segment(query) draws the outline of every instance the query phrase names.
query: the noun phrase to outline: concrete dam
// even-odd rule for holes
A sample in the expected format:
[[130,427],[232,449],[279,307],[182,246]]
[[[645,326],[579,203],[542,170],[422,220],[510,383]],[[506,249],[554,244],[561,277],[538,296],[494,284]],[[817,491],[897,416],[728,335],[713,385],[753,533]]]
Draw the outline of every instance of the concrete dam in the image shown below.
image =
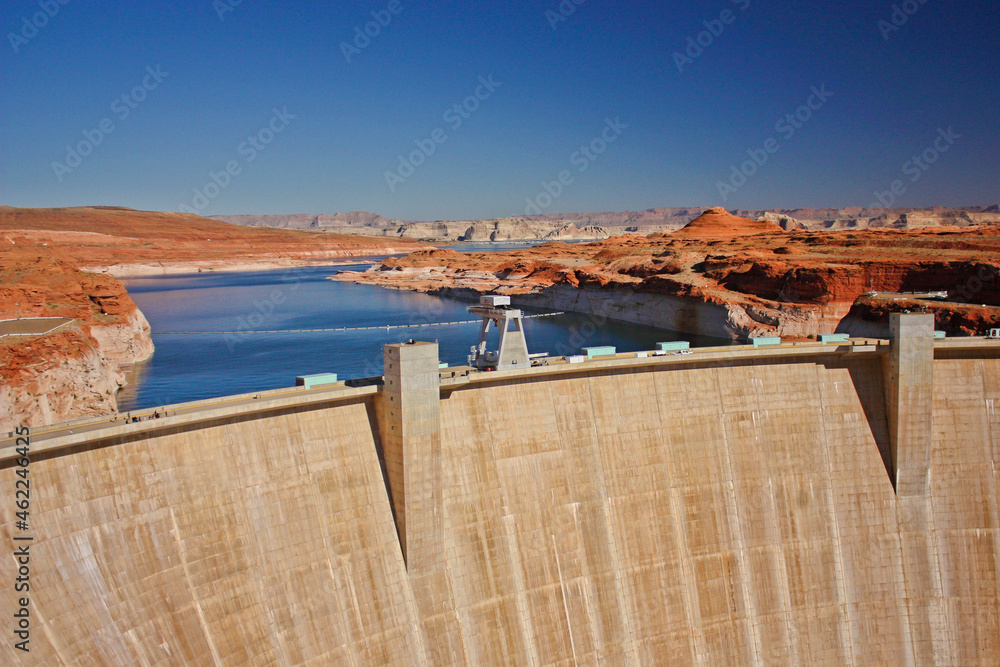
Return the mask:
[[[7,665],[873,665],[997,665],[1000,650],[1000,341],[934,338],[932,316],[894,316],[892,340],[700,350],[688,355],[615,358],[496,372],[439,371],[436,344],[387,346],[384,382],[238,401],[149,421],[31,435],[30,593],[30,653],[14,648],[16,558],[0,558],[5,625],[0,662]],[[14,503],[17,457],[14,440],[0,441],[0,485],[4,502]],[[12,510],[0,513],[0,538],[8,555],[23,545]]]

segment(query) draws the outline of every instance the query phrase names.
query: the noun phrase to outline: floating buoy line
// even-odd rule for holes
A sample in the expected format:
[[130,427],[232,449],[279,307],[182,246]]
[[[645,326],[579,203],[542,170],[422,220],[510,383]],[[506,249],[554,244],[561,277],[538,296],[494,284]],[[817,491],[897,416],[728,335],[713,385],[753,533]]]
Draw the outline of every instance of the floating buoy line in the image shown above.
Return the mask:
[[[177,331],[153,332],[153,335],[237,335],[260,334],[286,334],[373,331],[382,330],[387,331],[403,329],[471,324],[482,324],[482,319],[472,320],[413,324],[358,327],[323,328],[307,329],[275,330],[255,330],[249,329],[237,331]],[[523,319],[531,319],[564,315],[564,311],[559,312],[524,316]]]

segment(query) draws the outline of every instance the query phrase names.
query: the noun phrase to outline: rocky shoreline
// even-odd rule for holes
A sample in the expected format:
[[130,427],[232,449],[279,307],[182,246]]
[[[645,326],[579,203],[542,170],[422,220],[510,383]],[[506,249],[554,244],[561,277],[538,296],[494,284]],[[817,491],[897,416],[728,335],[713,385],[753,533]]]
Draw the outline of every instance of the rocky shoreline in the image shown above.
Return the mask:
[[706,299],[636,292],[620,289],[575,288],[557,284],[536,294],[522,296],[517,301],[525,305],[597,315],[620,321],[690,334],[737,340],[755,336],[777,335],[790,338],[805,338],[832,331],[850,308],[841,306],[826,309],[822,312],[799,308],[775,309],[745,304],[719,302]]
[[322,253],[310,253],[306,256],[296,258],[292,257],[264,258],[249,261],[238,260],[175,261],[126,263],[111,265],[82,267],[81,271],[109,275],[119,279],[179,275],[210,272],[217,273],[230,273],[306,267],[325,264],[332,260],[368,259],[381,256],[409,252],[411,248],[384,247],[386,248],[360,248],[356,251],[333,251]]
[[116,411],[115,394],[125,382],[125,369],[131,364],[149,358],[154,349],[148,323],[118,279],[211,272],[229,272],[280,269],[408,252],[428,245],[404,239],[387,239],[239,227],[193,215],[140,211],[117,207],[25,208],[0,206],[0,319],[65,316],[76,324],[44,336],[0,339],[0,432],[22,424],[33,426]]
[[[364,272],[341,271],[334,279],[472,300],[485,293],[508,294],[514,304],[577,312],[697,335],[734,339],[765,335],[804,339],[835,332],[856,332],[860,335],[888,335],[888,312],[922,308],[935,314],[939,327],[952,335],[974,335],[1000,323],[1000,271],[995,260],[1000,249],[1000,227],[942,228],[914,231],[813,232],[806,230],[786,230],[774,221],[740,218],[714,208],[675,233],[623,236],[599,242],[574,245],[553,243],[500,253],[458,253],[446,250],[420,251],[402,258],[391,258]],[[950,295],[945,300],[910,298],[896,292],[944,291]]]
[[776,308],[760,304],[739,303],[694,296],[678,296],[637,291],[626,286],[597,287],[560,284],[524,292],[503,289],[484,284],[480,277],[469,281],[458,278],[449,286],[427,287],[427,272],[404,272],[392,283],[372,279],[367,273],[344,271],[330,278],[337,280],[376,285],[386,288],[420,292],[475,303],[480,295],[494,292],[509,294],[513,305],[572,312],[695,335],[736,340],[756,336],[780,336],[803,339],[832,332],[851,310],[852,304],[834,304],[821,308],[806,308],[789,305]]
[[[470,300],[484,293],[510,294],[515,304],[568,311],[688,333],[729,339],[773,335],[802,339],[836,331],[883,336],[889,312],[924,308],[936,314],[937,326],[951,334],[970,335],[1000,324],[1000,225],[927,229],[824,232],[795,229],[779,220],[742,218],[712,208],[676,232],[624,235],[589,243],[552,242],[507,252],[470,253],[425,248],[400,258],[391,257],[363,272],[344,271],[331,278]],[[115,411],[115,393],[124,384],[127,365],[149,358],[154,350],[148,324],[118,278],[287,268],[343,259],[383,256],[427,245],[387,239],[317,240],[324,236],[237,228],[199,218],[103,209],[49,213],[0,209],[0,223],[7,216],[9,246],[0,246],[0,315],[75,318],[77,327],[22,342],[0,341],[0,432],[22,423],[34,426]],[[946,290],[951,302],[865,296],[870,292],[902,292],[908,290]],[[149,243],[123,233],[137,234],[136,220],[153,230],[175,225]]]
[[121,322],[98,325],[80,325],[63,332],[39,337],[17,344],[4,355],[8,363],[20,367],[19,372],[0,387],[0,432],[6,432],[23,425],[34,427],[80,418],[117,412],[116,393],[126,384],[125,373],[130,365],[150,358],[154,350],[149,323],[141,312],[137,309]]

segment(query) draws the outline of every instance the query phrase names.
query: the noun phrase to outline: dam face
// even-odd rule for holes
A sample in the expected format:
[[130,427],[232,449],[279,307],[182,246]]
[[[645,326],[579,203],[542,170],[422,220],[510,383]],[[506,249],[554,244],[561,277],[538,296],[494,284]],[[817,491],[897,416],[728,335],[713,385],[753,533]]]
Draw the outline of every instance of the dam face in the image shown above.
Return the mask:
[[[274,402],[186,421],[182,417],[120,427],[47,445],[32,460],[31,652],[16,651],[10,634],[0,649],[3,664],[218,665],[804,664],[993,665],[1000,662],[1000,347],[927,344],[918,322],[889,345],[740,351],[480,374],[444,381],[428,400],[427,375],[438,359],[424,346],[395,346],[384,387],[338,391],[312,403]],[[0,531],[7,554],[15,550],[13,514],[3,513]],[[10,457],[0,473],[2,498],[15,497]],[[18,574],[15,559],[2,558],[0,578],[11,583]],[[4,595],[3,616],[12,619],[11,595]]]

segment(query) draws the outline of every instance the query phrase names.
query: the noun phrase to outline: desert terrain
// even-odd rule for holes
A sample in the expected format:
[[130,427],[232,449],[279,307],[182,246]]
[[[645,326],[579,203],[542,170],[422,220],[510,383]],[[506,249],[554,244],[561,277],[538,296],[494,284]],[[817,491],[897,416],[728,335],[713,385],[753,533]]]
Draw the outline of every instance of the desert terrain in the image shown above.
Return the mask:
[[[575,244],[547,243],[527,249],[496,253],[461,254],[450,250],[423,250],[401,258],[391,258],[365,272],[342,272],[333,278],[470,299],[487,292],[515,295],[515,303],[601,314],[616,319],[698,334],[735,338],[769,335],[803,338],[836,331],[851,331],[860,335],[885,335],[889,312],[926,309],[935,313],[938,327],[953,335],[979,334],[1000,320],[1000,226],[988,223],[964,227],[937,226],[914,230],[882,229],[824,232],[796,229],[787,231],[772,220],[746,218],[712,208],[676,232],[621,235],[598,242]],[[947,292],[945,299],[923,299],[905,292]]]
[[124,371],[129,364],[148,358],[154,352],[149,325],[118,278],[190,272],[256,270],[325,262],[339,258],[391,254],[427,246],[412,241],[311,234],[307,232],[239,227],[191,215],[137,211],[113,207],[38,209],[0,207],[0,320],[22,317],[68,317],[74,322],[48,335],[33,337],[0,337],[0,432],[12,430],[16,424],[39,425],[116,411],[115,394],[125,381]]
[[337,258],[393,254],[421,248],[422,244],[406,239],[371,239],[337,235],[319,235],[301,231],[245,228],[189,214],[136,211],[119,207],[88,207],[33,209],[0,206],[0,247],[37,247],[54,257],[65,257],[84,270],[111,274],[118,277],[211,271],[257,270],[309,264]]
[[[933,224],[916,229],[877,228],[816,232],[768,214],[755,219],[712,208],[676,231],[620,234],[590,243],[551,242],[511,252],[463,254],[398,237],[372,237],[234,225],[195,216],[103,207],[60,209],[20,209],[0,206],[0,319],[47,316],[73,318],[73,324],[41,338],[0,338],[0,431],[11,429],[16,415],[32,415],[33,425],[115,411],[115,394],[124,382],[124,368],[153,354],[149,326],[117,278],[203,271],[234,271],[302,265],[344,257],[412,253],[389,259],[364,273],[344,272],[334,278],[471,299],[486,291],[515,295],[516,303],[588,313],[690,333],[734,338],[769,335],[803,338],[840,330],[863,335],[884,335],[889,312],[927,309],[936,313],[939,328],[953,335],[979,334],[1000,322],[1000,223],[963,221],[961,226]],[[913,291],[949,293],[944,300],[895,293]]]
[[[497,242],[555,240],[569,241],[596,240],[629,233],[646,234],[680,229],[707,211],[709,207],[684,207],[680,208],[655,208],[642,211],[524,215],[494,219],[478,219],[451,221],[421,221],[390,219],[374,213],[359,211],[332,214],[252,215],[216,216],[212,218],[239,225],[315,231],[332,233],[421,239],[433,242]],[[818,230],[913,229],[943,226],[966,227],[983,223],[1000,222],[1000,205],[958,208],[943,207],[886,209],[861,207],[736,210],[735,215],[756,220],[765,218],[787,230],[802,229]]]

